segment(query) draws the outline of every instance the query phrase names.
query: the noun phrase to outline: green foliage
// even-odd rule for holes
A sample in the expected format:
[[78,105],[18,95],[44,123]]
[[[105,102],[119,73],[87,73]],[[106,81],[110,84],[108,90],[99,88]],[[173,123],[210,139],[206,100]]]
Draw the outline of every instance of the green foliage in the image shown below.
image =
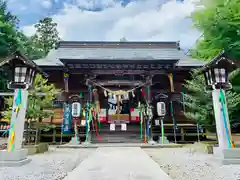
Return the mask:
[[33,38],[36,46],[40,48],[41,48],[45,55],[47,55],[51,49],[53,49],[56,45],[56,43],[60,40],[58,31],[57,30],[57,24],[53,22],[52,18],[48,17],[46,17],[38,22],[35,26],[36,30],[36,33],[34,37]]
[[[205,6],[205,8],[197,10],[192,16],[195,25],[199,30],[203,32],[204,39],[200,41],[197,45],[196,51],[200,54],[200,57],[204,57],[206,59],[212,58],[214,56],[221,50],[223,49],[230,54],[232,58],[236,59],[240,59],[240,8],[239,3],[240,5],[240,0],[213,0],[209,1],[204,1],[200,2]],[[192,53],[196,55],[196,52]]]
[[20,44],[21,49],[20,51],[24,54],[30,59],[32,60],[39,59],[45,57],[45,55],[43,51],[40,47],[37,46],[35,41],[34,36],[30,37],[28,37],[21,32],[18,32],[17,34],[20,41],[21,45]]
[[[212,125],[215,125],[214,113],[213,109],[212,96],[211,91],[209,91],[205,90],[205,81],[203,75],[199,76],[195,76],[196,72],[194,70],[191,76],[195,79],[193,80],[187,80],[184,86],[188,90],[188,94],[184,94],[184,104],[186,108],[186,112],[183,113],[190,119],[192,119],[207,128]],[[233,91],[227,91],[226,94],[227,103],[229,115],[230,123],[234,126],[240,122],[240,118],[236,116],[236,107],[240,106],[240,94],[237,93]]]
[[[34,88],[29,91],[28,104],[27,110],[26,113],[26,119],[31,121],[32,122],[41,122],[42,119],[51,117],[53,115],[53,111],[49,110],[43,110],[52,106],[52,102],[60,92],[59,90],[55,88],[53,84],[49,84],[47,79],[43,78],[42,76],[38,74],[35,79],[34,82]],[[4,118],[10,120],[12,107],[13,102],[13,98],[8,98],[4,101],[6,101],[7,108],[8,107],[4,113]],[[43,125],[40,124],[41,127],[45,129],[50,126]],[[38,95],[42,93],[45,95]]]
[[[193,13],[192,17],[195,25],[203,34],[203,38],[198,41],[195,49],[191,50],[191,55],[192,57],[206,61],[210,60],[217,55],[220,51],[225,50],[227,56],[234,60],[240,60],[240,0],[212,0],[210,1],[202,0],[201,3],[205,7]],[[214,119],[212,97],[210,92],[204,90],[205,84],[203,76],[192,76],[193,80],[186,81],[185,86],[188,90],[188,94],[185,97],[185,101],[184,103],[187,108],[185,114],[188,118],[195,120],[201,124],[207,126],[215,124]],[[230,91],[226,92],[226,95],[230,122],[233,127],[240,124],[240,70],[237,70],[228,75],[234,88]]]
[[0,55],[5,56],[17,50],[19,46],[19,42],[17,37],[15,29],[17,21],[17,18],[14,16],[9,12],[7,12],[7,8],[6,3],[5,1],[0,0]]
[[18,18],[7,11],[7,4],[5,0],[0,0],[0,57],[4,57],[16,51],[20,51],[20,52],[28,57],[28,58],[33,60],[42,58],[46,56],[50,50],[54,48],[59,39],[57,28],[57,24],[53,22],[51,18],[47,17],[39,21],[35,26],[36,30],[36,34],[30,37],[28,37],[21,32],[18,28]]

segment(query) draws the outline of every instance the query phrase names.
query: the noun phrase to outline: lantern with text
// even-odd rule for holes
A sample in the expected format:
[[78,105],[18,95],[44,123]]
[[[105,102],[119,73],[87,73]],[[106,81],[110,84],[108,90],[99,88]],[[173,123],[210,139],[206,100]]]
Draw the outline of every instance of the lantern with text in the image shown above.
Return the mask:
[[231,89],[231,84],[229,81],[228,75],[233,69],[234,71],[235,64],[234,62],[228,59],[224,56],[224,52],[221,53],[221,54],[216,57],[211,61],[207,64],[201,68],[201,72],[205,73],[204,74],[206,84],[208,89]]
[[157,105],[157,110],[158,116],[163,117],[166,115],[166,107],[164,102],[158,102]]

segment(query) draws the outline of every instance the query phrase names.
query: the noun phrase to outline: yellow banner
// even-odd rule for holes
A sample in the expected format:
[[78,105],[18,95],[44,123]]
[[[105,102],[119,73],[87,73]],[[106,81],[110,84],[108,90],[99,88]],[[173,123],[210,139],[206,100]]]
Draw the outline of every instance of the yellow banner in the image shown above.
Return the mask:
[[174,92],[174,87],[173,78],[173,74],[171,73],[169,73],[168,76],[169,79],[171,92]]

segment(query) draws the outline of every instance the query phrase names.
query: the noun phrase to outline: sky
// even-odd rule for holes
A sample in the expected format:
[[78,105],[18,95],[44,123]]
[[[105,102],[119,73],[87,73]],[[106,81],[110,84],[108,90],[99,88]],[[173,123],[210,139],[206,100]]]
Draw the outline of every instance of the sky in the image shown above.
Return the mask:
[[180,44],[183,49],[187,49],[193,46],[196,40],[200,35],[199,31],[193,27],[193,23],[190,17],[191,13],[196,9],[196,0],[8,0],[8,4],[9,10],[19,17],[20,21],[20,27],[26,35],[31,35],[35,32],[34,25],[37,21],[47,16],[51,16],[58,25],[58,29],[61,39],[65,40],[102,41],[118,41],[123,37],[130,41],[180,41]]

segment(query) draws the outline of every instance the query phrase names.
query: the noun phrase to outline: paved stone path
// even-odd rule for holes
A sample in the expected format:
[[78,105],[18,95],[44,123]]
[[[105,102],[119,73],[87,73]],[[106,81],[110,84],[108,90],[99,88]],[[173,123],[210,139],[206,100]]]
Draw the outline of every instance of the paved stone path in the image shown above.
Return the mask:
[[171,180],[171,178],[160,168],[158,164],[153,161],[140,147],[100,147],[90,156],[86,159],[71,172],[68,175],[64,180],[80,180],[78,179],[87,180]]

